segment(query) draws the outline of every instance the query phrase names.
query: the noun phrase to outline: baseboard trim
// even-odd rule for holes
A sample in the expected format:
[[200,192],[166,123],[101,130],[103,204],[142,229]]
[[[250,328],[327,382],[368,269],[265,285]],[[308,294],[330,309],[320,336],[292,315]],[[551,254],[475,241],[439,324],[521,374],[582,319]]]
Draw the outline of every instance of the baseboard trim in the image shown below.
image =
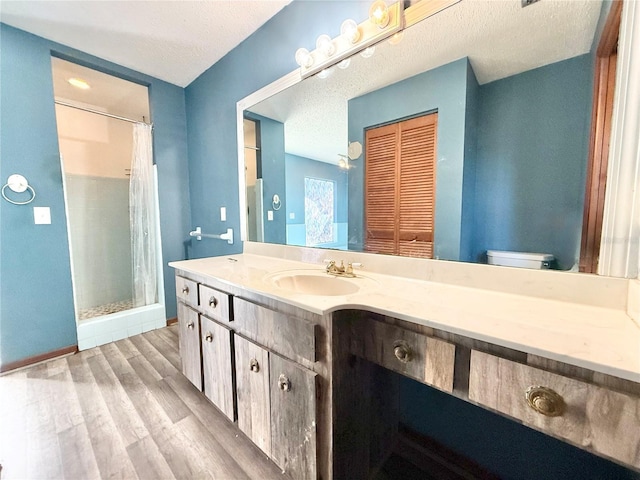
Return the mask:
[[72,346],[65,347],[52,351],[37,355],[13,362],[7,363],[0,366],[0,373],[4,373],[32,365],[61,356],[75,353],[79,350],[77,345],[70,345]]
[[168,318],[166,321],[166,325],[169,326],[176,324],[177,324],[178,320],[177,317],[172,317],[174,318]]

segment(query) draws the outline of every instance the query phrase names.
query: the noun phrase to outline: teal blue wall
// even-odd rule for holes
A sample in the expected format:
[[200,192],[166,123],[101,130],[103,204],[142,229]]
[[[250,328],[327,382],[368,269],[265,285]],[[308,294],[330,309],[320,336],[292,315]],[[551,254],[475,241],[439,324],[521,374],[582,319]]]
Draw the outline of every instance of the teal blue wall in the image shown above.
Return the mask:
[[465,124],[464,151],[463,182],[460,249],[459,260],[464,261],[477,261],[474,257],[474,247],[476,240],[475,227],[476,205],[475,201],[477,157],[478,124],[481,114],[479,110],[480,94],[480,87],[470,64],[467,69],[467,78]]
[[580,245],[589,134],[592,87],[592,62],[588,54],[526,72],[481,86],[475,209],[476,227],[475,256],[481,258],[487,249],[551,253],[556,257],[558,269],[569,269],[578,262]]
[[[0,200],[0,235],[2,242],[0,269],[0,361],[2,365],[76,344],[76,337],[66,224],[52,83],[51,54],[149,86],[152,119],[154,123],[154,154],[159,176],[161,223],[164,262],[184,258],[183,242],[190,226],[189,217],[185,104],[183,89],[5,25],[0,23],[0,180],[4,183],[8,174],[17,173],[24,174],[37,191],[35,203],[19,207]],[[172,268],[164,267],[167,316],[176,316],[175,291]],[[52,225],[33,225],[33,206],[51,207]]]
[[[366,128],[396,121],[400,119],[434,111],[438,111],[437,146],[434,258],[456,260],[460,258],[463,172],[467,89],[467,71],[470,67],[466,58],[464,58],[348,101],[348,116],[349,142],[359,141],[364,146],[364,132]],[[364,167],[353,171],[349,178],[349,250],[363,250],[363,211]],[[364,153],[357,164],[362,167],[364,160]]]
[[[302,0],[292,2],[251,36],[205,72],[186,88],[191,210],[193,225],[202,225],[203,231],[217,231],[231,226],[238,233],[240,223],[237,158],[236,102],[295,69],[294,52],[300,47],[314,49],[317,36],[325,32],[333,37],[338,35],[342,20],[346,18],[362,19],[367,17],[370,1],[339,1],[323,2]],[[232,245],[214,241],[193,242],[192,254],[193,258],[242,252],[242,246],[239,241]],[[228,222],[219,222],[219,206],[227,206]]]

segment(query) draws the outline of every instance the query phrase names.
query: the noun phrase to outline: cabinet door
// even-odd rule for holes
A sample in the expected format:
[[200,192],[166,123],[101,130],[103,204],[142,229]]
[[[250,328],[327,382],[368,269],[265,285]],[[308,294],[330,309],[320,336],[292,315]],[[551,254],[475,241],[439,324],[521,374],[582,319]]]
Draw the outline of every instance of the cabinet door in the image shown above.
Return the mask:
[[200,329],[198,313],[179,301],[178,303],[179,344],[182,367],[182,373],[200,390],[202,390],[202,372],[201,361],[200,338]]
[[250,439],[268,455],[271,456],[271,429],[269,383],[269,354],[265,349],[237,335],[234,338],[237,400],[238,426]]
[[232,331],[201,315],[201,328],[204,390],[205,394],[229,419],[234,420],[233,389],[232,358],[231,344],[232,340]]
[[293,478],[298,479],[317,479],[316,457],[316,374],[274,354],[269,355],[270,373],[271,425],[271,448],[273,461]]

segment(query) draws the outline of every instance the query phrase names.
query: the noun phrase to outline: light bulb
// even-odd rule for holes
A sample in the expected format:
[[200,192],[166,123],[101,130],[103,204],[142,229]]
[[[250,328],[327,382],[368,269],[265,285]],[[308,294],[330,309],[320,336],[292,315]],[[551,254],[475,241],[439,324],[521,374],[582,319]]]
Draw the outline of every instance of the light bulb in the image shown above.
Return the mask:
[[299,48],[295,54],[295,58],[296,62],[299,66],[304,68],[308,68],[312,66],[314,61],[312,56],[309,51],[305,48]]
[[349,67],[351,60],[350,58],[347,58],[343,60],[336,66],[341,69],[345,69]]
[[70,84],[75,87],[83,90],[87,90],[91,88],[89,84],[85,80],[78,78],[73,77],[75,78],[70,78],[66,81]]
[[346,161],[342,158],[340,158],[338,164],[339,167],[343,169],[347,169],[348,167],[348,165]]
[[400,43],[403,39],[404,35],[404,30],[401,30],[389,38],[388,43],[392,45],[396,45]]
[[375,46],[370,46],[362,51],[360,54],[363,58],[369,58],[374,54],[375,50]]
[[322,70],[317,74],[318,78],[324,79],[328,77],[333,73],[333,69],[331,68],[326,68]]
[[329,35],[323,34],[318,37],[316,42],[316,46],[317,50],[321,52],[325,57],[329,57],[333,55],[336,49],[334,43]]
[[369,17],[370,21],[380,28],[383,28],[387,26],[389,22],[389,11],[386,4],[383,0],[376,0],[371,6],[369,12]]
[[351,44],[355,44],[360,38],[360,31],[358,26],[356,22],[351,19],[347,19],[342,23],[341,28],[341,35],[345,37]]

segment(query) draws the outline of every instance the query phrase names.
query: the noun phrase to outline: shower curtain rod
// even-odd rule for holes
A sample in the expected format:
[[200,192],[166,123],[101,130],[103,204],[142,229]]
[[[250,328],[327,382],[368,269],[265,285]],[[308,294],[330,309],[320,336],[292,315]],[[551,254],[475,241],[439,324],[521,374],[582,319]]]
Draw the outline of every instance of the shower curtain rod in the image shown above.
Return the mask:
[[88,112],[97,114],[116,119],[126,121],[132,123],[142,123],[153,127],[153,124],[146,123],[146,122],[133,119],[103,112],[85,107],[78,106],[73,104],[57,100],[53,101],[56,104],[73,108]]

